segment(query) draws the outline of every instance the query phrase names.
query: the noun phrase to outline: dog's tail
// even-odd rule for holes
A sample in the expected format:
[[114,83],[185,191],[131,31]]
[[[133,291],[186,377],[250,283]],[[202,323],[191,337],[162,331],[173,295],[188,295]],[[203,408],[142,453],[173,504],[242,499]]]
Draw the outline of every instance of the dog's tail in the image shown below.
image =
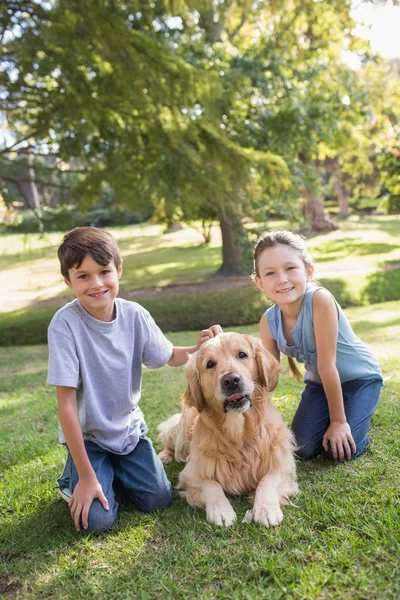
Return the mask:
[[181,413],[176,413],[170,417],[165,421],[158,425],[157,428],[161,433],[166,431],[170,429],[175,426],[177,426],[179,422],[181,417]]
[[158,439],[161,441],[163,448],[158,455],[162,462],[165,464],[177,459],[177,442],[179,437],[179,433],[181,420],[181,414],[179,413],[172,416],[160,424],[157,428],[159,431]]
[[159,455],[162,461],[166,463],[172,460],[179,461],[186,461],[190,451],[190,442],[192,434],[192,430],[197,416],[198,416],[197,410],[193,407],[183,407],[182,412],[172,416],[158,426],[159,433],[158,438],[162,443],[163,449]]

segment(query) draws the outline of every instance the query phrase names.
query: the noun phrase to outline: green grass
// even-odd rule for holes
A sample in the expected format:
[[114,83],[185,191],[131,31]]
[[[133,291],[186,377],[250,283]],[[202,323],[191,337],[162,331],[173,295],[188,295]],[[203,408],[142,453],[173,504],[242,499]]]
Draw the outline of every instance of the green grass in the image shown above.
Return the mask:
[[[47,347],[42,345],[0,349],[0,597],[68,599],[95,598],[107,600],[117,598],[168,599],[172,598],[233,599],[396,599],[400,597],[399,516],[400,413],[398,396],[400,365],[400,319],[396,302],[346,310],[356,332],[370,345],[379,358],[386,378],[386,385],[371,430],[371,445],[364,455],[349,463],[340,464],[317,460],[297,463],[301,492],[294,505],[285,507],[283,524],[278,528],[266,529],[240,522],[249,504],[245,497],[232,499],[239,520],[231,529],[220,529],[207,524],[203,510],[194,510],[178,497],[171,508],[147,516],[124,505],[115,528],[104,536],[83,538],[75,532],[66,504],[56,494],[55,480],[63,465],[64,451],[57,443],[56,401],[53,388],[45,386]],[[142,405],[152,437],[155,441],[157,423],[178,409],[185,382],[183,369],[165,368],[144,372]],[[302,389],[301,384],[288,377],[285,363],[284,372],[273,399],[287,421],[291,420]],[[192,344],[196,338],[196,331],[169,335],[175,344]],[[168,475],[175,485],[181,465],[167,465]],[[237,329],[257,333],[256,326]]]

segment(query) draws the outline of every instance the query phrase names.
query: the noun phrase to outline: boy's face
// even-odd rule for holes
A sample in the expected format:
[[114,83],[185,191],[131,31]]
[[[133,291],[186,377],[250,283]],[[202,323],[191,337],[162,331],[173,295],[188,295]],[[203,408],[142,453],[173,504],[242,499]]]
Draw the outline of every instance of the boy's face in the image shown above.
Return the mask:
[[106,265],[100,265],[88,254],[84,259],[79,267],[75,266],[68,270],[70,281],[64,279],[65,283],[73,290],[77,298],[86,311],[97,320],[104,321],[111,321],[114,317],[114,301],[119,289],[119,281],[122,271],[122,263],[117,271],[117,269],[113,261]]

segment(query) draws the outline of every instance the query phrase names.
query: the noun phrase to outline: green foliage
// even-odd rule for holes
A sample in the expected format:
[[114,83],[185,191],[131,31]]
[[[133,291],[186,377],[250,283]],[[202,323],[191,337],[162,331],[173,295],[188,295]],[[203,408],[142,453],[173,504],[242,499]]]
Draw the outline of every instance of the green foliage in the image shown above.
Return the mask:
[[[42,220],[45,232],[60,231],[67,231],[77,226],[88,225],[98,227],[124,226],[124,225],[141,223],[147,220],[152,214],[153,210],[152,206],[147,207],[147,211],[143,209],[142,211],[134,211],[127,208],[123,209],[118,207],[97,205],[92,206],[85,210],[73,205],[60,205],[54,208],[50,207],[43,207],[42,212]],[[32,211],[27,210],[20,213],[20,219],[14,224],[9,225],[6,229],[11,232],[24,233],[32,233],[40,231],[38,221]]]
[[0,346],[24,345],[29,344],[31,345],[47,343],[47,329],[55,310],[51,306],[31,309],[27,308],[9,313],[0,313]]
[[359,305],[360,303],[359,299],[349,289],[348,283],[346,280],[339,278],[320,278],[317,283],[318,283],[325,288],[330,291],[337,301],[342,308]]
[[362,291],[361,295],[362,301],[369,304],[394,300],[400,300],[400,269],[389,269],[389,270],[377,272],[368,276],[366,285]]
[[163,331],[199,330],[211,324],[219,323],[224,328],[256,323],[270,304],[255,287],[248,287],[228,288],[194,294],[178,295],[169,297],[165,296],[158,299],[144,299],[139,302],[147,308]]
[[382,154],[380,158],[381,174],[382,179],[389,193],[387,201],[387,209],[389,214],[395,214],[400,213],[400,145],[396,147],[391,148]]
[[[36,154],[46,147],[55,148],[58,163],[73,160],[77,169],[73,197],[93,203],[105,181],[116,193],[121,202],[136,209],[142,201],[162,204],[165,219],[170,222],[176,213],[189,220],[206,214],[229,222],[231,229],[241,230],[241,218],[265,210],[292,218],[300,213],[299,195],[304,188],[317,187],[319,176],[313,164],[344,155],[352,174],[359,156],[367,156],[356,173],[369,174],[370,125],[381,131],[381,124],[369,105],[377,106],[382,86],[368,84],[342,63],[342,49],[350,47],[369,64],[368,45],[354,37],[349,1],[294,0],[290,3],[194,2],[143,3],[135,1],[60,0],[42,4],[22,1],[5,12],[4,25],[11,33],[5,40],[6,60],[1,64],[3,93],[10,123],[21,140],[34,137]],[[234,241],[223,255],[224,263],[240,260],[242,248]]]

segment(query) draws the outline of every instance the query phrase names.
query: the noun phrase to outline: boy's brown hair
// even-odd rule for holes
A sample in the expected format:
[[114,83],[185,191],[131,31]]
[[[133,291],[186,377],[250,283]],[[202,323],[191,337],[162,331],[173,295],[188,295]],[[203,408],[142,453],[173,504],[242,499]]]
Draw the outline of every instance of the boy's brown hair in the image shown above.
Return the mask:
[[95,227],[83,226],[77,227],[66,234],[58,250],[58,256],[60,263],[60,270],[64,278],[70,281],[69,274],[69,270],[73,267],[78,268],[88,254],[97,263],[102,266],[108,265],[112,260],[118,270],[122,261],[116,241],[110,233]]

